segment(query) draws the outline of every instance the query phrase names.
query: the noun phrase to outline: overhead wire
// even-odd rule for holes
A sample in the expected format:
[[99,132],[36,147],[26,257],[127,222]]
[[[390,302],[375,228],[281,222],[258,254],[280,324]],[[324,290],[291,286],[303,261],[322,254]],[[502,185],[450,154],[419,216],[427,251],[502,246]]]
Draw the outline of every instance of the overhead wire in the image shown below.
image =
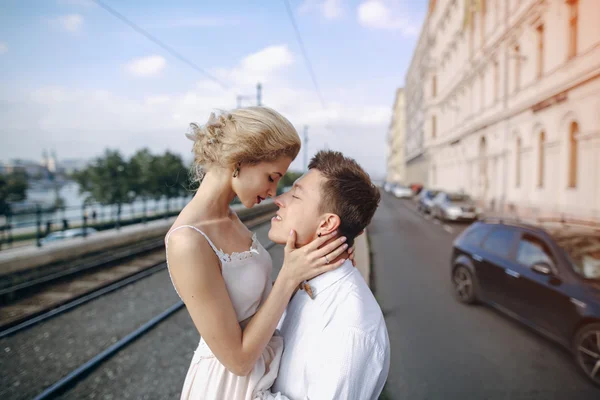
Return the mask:
[[230,85],[217,78],[184,56],[176,50],[142,28],[117,11],[100,0],[92,0],[92,1],[118,19],[129,26],[137,32],[145,37],[166,51],[171,55],[195,70],[201,73],[211,80],[218,84],[225,89],[231,89]]

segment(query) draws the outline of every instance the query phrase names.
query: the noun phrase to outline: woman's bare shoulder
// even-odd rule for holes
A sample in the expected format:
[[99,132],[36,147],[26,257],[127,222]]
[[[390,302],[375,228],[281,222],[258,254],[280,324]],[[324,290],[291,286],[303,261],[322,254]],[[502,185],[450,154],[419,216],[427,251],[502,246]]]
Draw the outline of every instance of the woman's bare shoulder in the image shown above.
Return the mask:
[[[175,270],[184,265],[205,265],[208,263],[217,265],[220,270],[219,260],[208,240],[205,236],[195,229],[188,226],[186,227],[176,228],[170,232],[167,242],[167,250],[170,268]],[[200,228],[194,227],[200,230]]]

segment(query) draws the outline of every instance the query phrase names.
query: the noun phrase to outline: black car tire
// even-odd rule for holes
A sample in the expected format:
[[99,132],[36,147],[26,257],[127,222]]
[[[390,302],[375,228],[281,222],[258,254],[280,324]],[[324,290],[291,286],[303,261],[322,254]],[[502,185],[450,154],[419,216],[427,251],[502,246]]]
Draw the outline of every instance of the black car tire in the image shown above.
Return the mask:
[[[575,359],[580,371],[597,386],[600,387],[600,343],[598,342],[600,339],[600,323],[592,323],[584,326],[577,331],[573,343],[573,348]],[[595,374],[593,377],[592,374],[595,370]]]
[[454,295],[458,301],[464,304],[472,305],[478,302],[477,290],[478,284],[476,277],[470,270],[470,269],[463,265],[457,265],[452,272],[452,283]]

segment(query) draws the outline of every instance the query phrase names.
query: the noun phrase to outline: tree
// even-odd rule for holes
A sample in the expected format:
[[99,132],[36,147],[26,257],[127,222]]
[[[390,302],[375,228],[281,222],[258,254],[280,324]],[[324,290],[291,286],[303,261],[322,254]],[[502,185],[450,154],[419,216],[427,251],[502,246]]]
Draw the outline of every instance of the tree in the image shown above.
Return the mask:
[[137,151],[131,158],[129,162],[129,174],[131,178],[130,187],[131,191],[133,191],[135,196],[144,199],[152,197],[157,191],[156,182],[153,176],[153,164],[156,157],[152,154],[149,149],[145,148]]
[[292,186],[295,181],[303,175],[303,173],[302,172],[298,172],[288,171],[279,181],[277,190],[278,194],[282,193],[284,188],[290,186]]
[[158,199],[164,196],[167,200],[167,210],[168,208],[170,199],[186,195],[189,184],[187,177],[187,170],[180,156],[173,154],[167,150],[163,155],[154,157],[150,169],[153,182],[153,198]]
[[87,193],[89,198],[85,201],[92,199],[104,205],[116,204],[117,208],[117,214],[120,216],[122,205],[132,202],[132,195],[129,187],[131,180],[131,175],[128,168],[128,164],[117,150],[111,150],[107,149],[103,156],[97,158],[86,168],[74,174],[75,181],[80,185],[80,194]]
[[10,174],[0,174],[0,215],[6,215],[10,210],[10,203],[25,200],[26,198],[26,192],[28,188],[28,177],[25,171],[17,170]]

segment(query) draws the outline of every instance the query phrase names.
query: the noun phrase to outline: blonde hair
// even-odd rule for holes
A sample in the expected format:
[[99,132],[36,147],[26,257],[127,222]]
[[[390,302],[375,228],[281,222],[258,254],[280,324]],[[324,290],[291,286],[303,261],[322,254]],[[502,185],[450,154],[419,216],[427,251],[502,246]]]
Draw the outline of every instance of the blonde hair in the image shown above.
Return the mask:
[[220,112],[217,117],[213,112],[206,124],[201,126],[195,123],[190,123],[190,131],[186,136],[194,141],[193,149],[194,155],[194,166],[192,172],[192,180],[199,182],[210,168],[215,166],[224,167],[232,167],[238,164],[255,164],[265,161],[274,161],[283,156],[287,156],[293,160],[299,153],[301,143],[298,133],[290,122],[280,114],[271,108],[255,106],[251,107],[235,109],[229,112]]

